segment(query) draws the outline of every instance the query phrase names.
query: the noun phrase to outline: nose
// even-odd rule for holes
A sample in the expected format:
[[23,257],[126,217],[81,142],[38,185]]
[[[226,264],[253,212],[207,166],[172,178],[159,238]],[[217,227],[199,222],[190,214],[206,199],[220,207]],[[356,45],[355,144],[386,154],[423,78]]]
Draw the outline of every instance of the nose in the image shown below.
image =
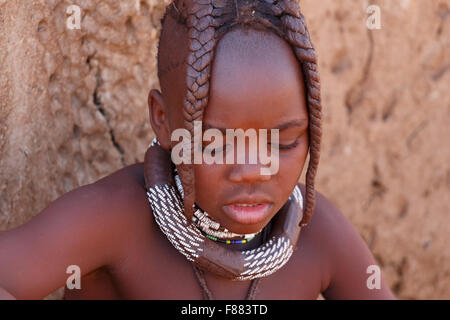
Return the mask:
[[[261,161],[260,155],[256,146],[249,143],[245,143],[244,149],[241,149],[235,145],[235,150],[231,150],[231,156],[234,156],[234,161],[231,165],[227,160],[227,166],[229,166],[228,173],[228,177],[229,181],[237,183],[253,183],[269,181],[272,175],[262,174],[264,167],[267,171],[267,165],[264,165]],[[254,160],[250,160],[251,157]]]
[[228,178],[231,182],[240,183],[252,183],[269,181],[271,179],[271,175],[262,175],[261,170],[264,166],[260,164],[236,164],[231,166],[228,173]]

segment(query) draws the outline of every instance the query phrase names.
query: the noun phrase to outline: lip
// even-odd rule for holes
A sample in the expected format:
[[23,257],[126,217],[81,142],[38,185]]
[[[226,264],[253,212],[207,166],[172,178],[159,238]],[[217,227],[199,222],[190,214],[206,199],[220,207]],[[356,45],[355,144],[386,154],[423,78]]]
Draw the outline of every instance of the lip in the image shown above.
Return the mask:
[[[224,211],[227,216],[234,221],[240,224],[246,225],[257,224],[263,222],[269,214],[272,204],[267,202],[254,200],[239,200],[227,205],[223,206]],[[239,204],[253,205],[255,206],[239,206]]]

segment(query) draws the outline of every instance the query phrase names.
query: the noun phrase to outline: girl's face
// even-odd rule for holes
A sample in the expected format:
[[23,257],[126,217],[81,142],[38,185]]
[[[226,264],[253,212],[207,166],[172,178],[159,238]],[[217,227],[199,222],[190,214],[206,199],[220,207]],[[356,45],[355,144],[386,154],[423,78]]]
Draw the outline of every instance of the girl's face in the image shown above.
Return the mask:
[[[300,177],[306,160],[309,147],[308,123],[308,113],[305,100],[305,89],[299,64],[290,46],[280,38],[270,32],[237,29],[225,35],[216,49],[216,55],[211,74],[210,99],[204,114],[202,125],[204,131],[209,128],[254,130],[258,133],[260,129],[279,129],[279,171],[273,175],[261,175],[261,168],[271,166],[261,164],[258,156],[258,164],[248,164],[249,142],[246,138],[246,164],[201,164],[194,165],[195,173],[196,203],[224,227],[235,233],[254,233],[264,228],[285,203],[288,199]],[[241,204],[261,204],[249,209]],[[204,142],[204,147],[208,146],[210,142]]]

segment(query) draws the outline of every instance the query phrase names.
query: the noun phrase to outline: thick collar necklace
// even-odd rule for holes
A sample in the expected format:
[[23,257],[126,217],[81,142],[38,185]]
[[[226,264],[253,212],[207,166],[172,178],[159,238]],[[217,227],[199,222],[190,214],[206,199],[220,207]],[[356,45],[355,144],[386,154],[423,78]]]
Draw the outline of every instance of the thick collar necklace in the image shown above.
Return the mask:
[[199,268],[229,279],[241,281],[265,277],[277,271],[288,262],[295,248],[301,229],[299,224],[303,216],[303,197],[297,185],[289,199],[272,220],[272,225],[268,240],[259,247],[253,250],[241,251],[230,250],[207,238],[194,223],[188,221],[184,214],[183,199],[183,194],[176,182],[170,153],[159,146],[155,140],[146,152],[144,163],[144,174],[149,202],[155,219],[159,227],[173,246],[191,262]]
[[[209,239],[214,241],[223,243],[228,244],[244,244],[249,242],[262,232],[262,230],[255,233],[249,234],[237,234],[230,231],[223,227],[217,222],[206,212],[199,207],[194,202],[194,212],[193,221],[199,230]],[[174,176],[177,188],[183,199],[184,197],[184,192],[181,181],[176,168],[174,168]]]

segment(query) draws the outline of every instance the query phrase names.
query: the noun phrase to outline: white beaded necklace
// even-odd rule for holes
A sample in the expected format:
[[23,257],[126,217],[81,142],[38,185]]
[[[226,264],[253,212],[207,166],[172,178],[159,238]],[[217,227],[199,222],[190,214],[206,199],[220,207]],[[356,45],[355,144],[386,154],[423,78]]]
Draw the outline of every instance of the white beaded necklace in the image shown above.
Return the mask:
[[277,271],[288,262],[295,248],[301,229],[299,224],[303,216],[303,199],[299,187],[295,187],[289,199],[274,219],[268,239],[259,247],[251,250],[237,251],[229,250],[208,239],[194,224],[189,222],[184,214],[182,204],[184,195],[177,191],[177,187],[170,184],[169,180],[165,182],[159,178],[156,183],[151,179],[161,176],[158,170],[166,170],[161,167],[161,161],[165,156],[168,164],[170,160],[170,155],[160,147],[155,145],[157,141],[156,138],[146,153],[144,167],[148,199],[155,219],[161,230],[175,248],[197,267],[235,281],[242,281],[265,277]]
[[[249,241],[254,238],[262,232],[262,230],[255,233],[247,234],[239,234],[232,232],[227,229],[223,227],[210,216],[210,215],[195,204],[194,205],[194,214],[193,221],[198,228],[204,233],[209,236],[208,238],[212,240],[227,243],[245,243]],[[183,198],[184,196],[184,192],[181,181],[176,168],[174,170],[174,176],[177,188]]]

